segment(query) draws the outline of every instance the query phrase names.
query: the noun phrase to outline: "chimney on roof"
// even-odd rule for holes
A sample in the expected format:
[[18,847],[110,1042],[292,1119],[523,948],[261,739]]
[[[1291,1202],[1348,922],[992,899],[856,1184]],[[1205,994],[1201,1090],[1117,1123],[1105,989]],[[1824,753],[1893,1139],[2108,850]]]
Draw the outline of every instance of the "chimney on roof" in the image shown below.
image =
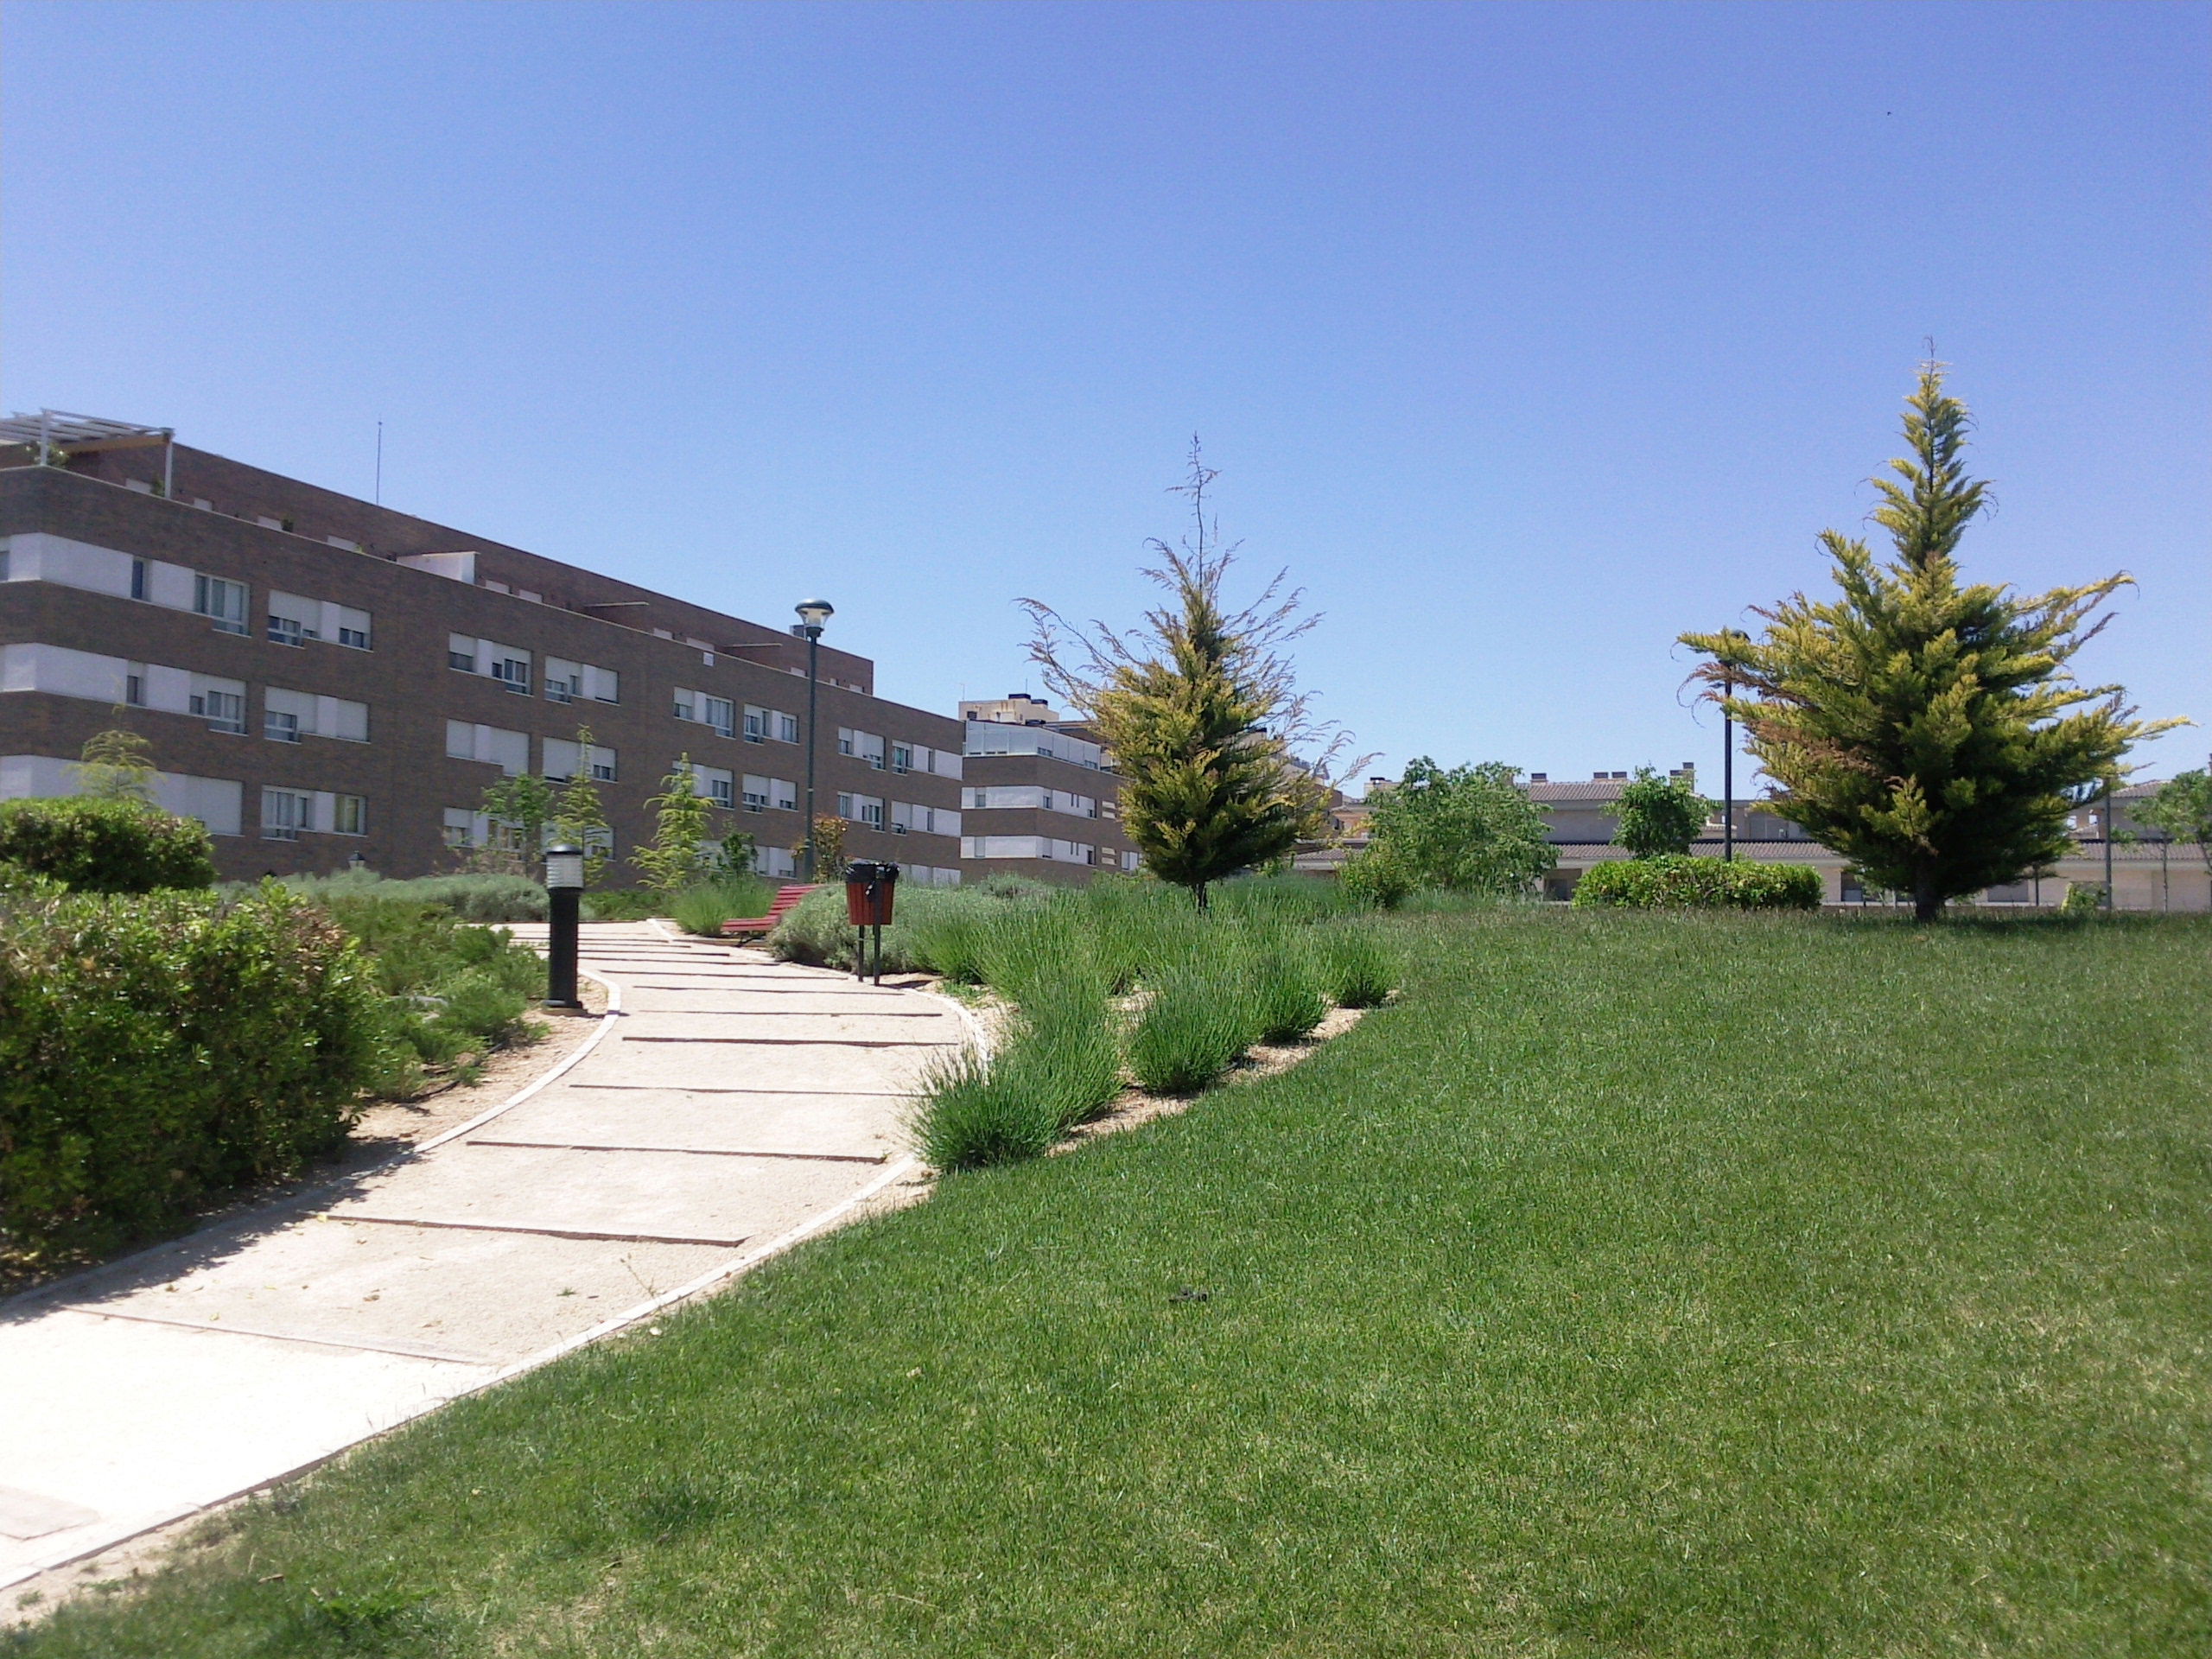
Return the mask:
[[1599,770],[1592,772],[1592,781],[1608,781],[1610,775],[1606,771]]
[[1548,772],[1535,772],[1529,774],[1529,779],[1532,784],[1548,782]]

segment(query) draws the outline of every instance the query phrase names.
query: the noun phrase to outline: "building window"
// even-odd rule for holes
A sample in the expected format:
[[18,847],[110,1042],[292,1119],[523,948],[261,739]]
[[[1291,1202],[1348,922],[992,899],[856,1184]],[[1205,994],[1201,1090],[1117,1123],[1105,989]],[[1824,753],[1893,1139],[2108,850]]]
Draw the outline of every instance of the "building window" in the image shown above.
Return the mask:
[[474,638],[449,634],[448,658],[449,669],[472,674],[476,671],[477,641]]
[[734,704],[729,700],[709,696],[702,697],[702,720],[723,737],[732,737],[734,734]]
[[262,836],[263,839],[296,840],[302,830],[313,830],[313,797],[296,791],[264,787],[262,792]]
[[854,798],[851,794],[841,792],[836,797],[836,815],[842,819],[852,821],[855,816]]
[[332,830],[335,833],[359,836],[367,834],[365,798],[356,795],[339,794],[333,797],[333,816]]
[[774,715],[777,737],[779,741],[795,744],[800,741],[799,719],[794,715],[776,711]]
[[743,803],[747,810],[756,812],[764,811],[768,804],[767,779],[749,776],[744,779]]
[[149,561],[134,557],[131,561],[130,595],[133,600],[144,601],[149,598]]
[[301,740],[299,716],[296,714],[270,708],[264,711],[264,734],[267,739],[297,744]]
[[797,810],[798,806],[797,785],[788,779],[771,779],[771,803],[776,809]]
[[912,750],[910,745],[893,743],[891,749],[891,768],[893,772],[903,774],[911,772],[912,768]]
[[840,755],[849,756],[855,754],[857,733],[849,728],[839,728],[837,734],[837,752]]
[[194,613],[209,617],[217,631],[242,635],[249,632],[246,623],[247,588],[244,583],[195,574]]
[[747,705],[744,711],[744,722],[743,730],[745,740],[749,742],[759,743],[766,741],[767,734],[767,710]]
[[612,751],[594,747],[590,764],[590,775],[594,780],[610,782],[616,781],[616,769]]
[[531,668],[528,658],[518,657],[505,657],[494,659],[490,668],[490,677],[501,683],[509,692],[527,696],[531,692]]
[[132,664],[125,674],[125,702],[130,706],[142,708],[145,706],[145,674],[143,666]]
[[245,698],[242,692],[233,693],[209,690],[192,692],[189,700],[190,713],[205,719],[212,730],[243,734],[246,730]]
[[879,799],[869,798],[860,798],[861,817],[860,821],[868,827],[878,830],[883,829],[885,821],[883,803]]
[[733,779],[724,775],[707,779],[707,797],[718,805],[726,808],[734,807]]
[[370,648],[370,636],[367,629],[350,627],[341,625],[339,632],[339,643],[342,645],[357,649],[366,650]]
[[267,637],[270,642],[296,647],[303,645],[306,638],[310,637],[302,623],[296,619],[271,615],[267,620]]

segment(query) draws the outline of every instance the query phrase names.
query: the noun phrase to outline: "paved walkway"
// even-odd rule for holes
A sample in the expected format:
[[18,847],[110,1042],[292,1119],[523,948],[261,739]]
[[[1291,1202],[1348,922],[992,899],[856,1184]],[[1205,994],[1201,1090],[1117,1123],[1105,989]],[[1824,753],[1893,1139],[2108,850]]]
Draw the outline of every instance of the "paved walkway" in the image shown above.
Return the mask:
[[591,1046],[511,1102],[381,1168],[0,1306],[0,1588],[299,1470],[382,1430],[639,1319],[838,1217],[911,1170],[899,1124],[914,1083],[931,1058],[969,1039],[973,1027],[950,1001],[771,961],[759,951],[675,938],[642,923],[587,926],[582,965],[612,987],[610,1011]]

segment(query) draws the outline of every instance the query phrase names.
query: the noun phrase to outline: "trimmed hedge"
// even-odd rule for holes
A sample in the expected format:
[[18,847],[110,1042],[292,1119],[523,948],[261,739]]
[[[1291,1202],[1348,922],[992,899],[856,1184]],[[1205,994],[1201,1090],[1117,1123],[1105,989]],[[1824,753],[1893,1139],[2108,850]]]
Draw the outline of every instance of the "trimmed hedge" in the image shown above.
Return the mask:
[[288,1175],[342,1140],[357,1115],[360,1091],[384,1064],[384,1001],[357,946],[321,912],[273,882],[242,899],[176,892],[132,897],[41,894],[19,887],[0,894],[0,1230],[11,1246],[29,1251],[105,1251],[173,1230],[207,1201],[245,1183]]
[[1586,872],[1576,887],[1572,902],[1575,906],[1671,907],[1816,909],[1821,901],[1820,872],[1809,866],[1681,855],[1666,855],[1601,863]]
[[216,880],[211,836],[202,824],[137,802],[86,798],[36,798],[0,803],[0,861],[53,878],[76,892],[134,894],[165,889],[210,887]]

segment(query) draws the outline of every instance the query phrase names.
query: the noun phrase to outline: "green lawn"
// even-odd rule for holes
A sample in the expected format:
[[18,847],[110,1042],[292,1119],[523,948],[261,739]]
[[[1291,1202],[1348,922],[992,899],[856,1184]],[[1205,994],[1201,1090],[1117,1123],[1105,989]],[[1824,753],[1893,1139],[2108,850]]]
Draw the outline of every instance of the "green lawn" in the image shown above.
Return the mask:
[[1076,1154],[950,1180],[930,1205],[815,1244],[709,1306],[438,1415],[270,1504],[149,1592],[65,1615],[23,1639],[36,1655],[1061,1655],[2192,1654],[2212,1652],[2212,927],[2183,920],[1906,926],[1876,919],[1510,912],[1407,919],[1408,995],[1297,1071]]

